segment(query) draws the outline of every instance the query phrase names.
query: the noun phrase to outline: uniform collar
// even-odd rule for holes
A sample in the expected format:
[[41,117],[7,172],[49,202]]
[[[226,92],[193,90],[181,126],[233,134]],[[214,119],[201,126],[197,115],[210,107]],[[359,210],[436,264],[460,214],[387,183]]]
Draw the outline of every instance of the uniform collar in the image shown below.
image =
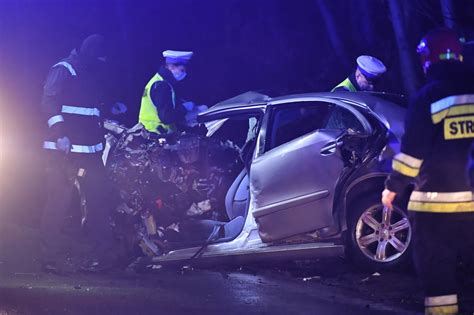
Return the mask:
[[166,81],[175,86],[178,82],[174,77],[170,70],[165,67],[166,66],[161,66],[158,71],[158,74]]
[[354,72],[350,74],[348,78],[349,80],[358,92],[359,91],[361,90],[358,84],[355,76],[355,72]]

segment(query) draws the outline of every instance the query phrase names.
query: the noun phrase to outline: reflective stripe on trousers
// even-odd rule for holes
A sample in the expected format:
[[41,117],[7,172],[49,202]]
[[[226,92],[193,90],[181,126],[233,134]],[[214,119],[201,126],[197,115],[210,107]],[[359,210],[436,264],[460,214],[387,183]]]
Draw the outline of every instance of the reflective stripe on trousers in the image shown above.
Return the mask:
[[425,297],[425,315],[451,315],[458,314],[459,311],[458,308],[457,294],[451,294],[453,295],[448,295],[432,297]]
[[[98,143],[98,144],[90,146],[82,145],[71,145],[71,149],[70,152],[77,153],[94,153],[99,152],[103,150],[103,145],[102,143]],[[46,141],[42,144],[44,149],[54,150],[58,150],[56,143],[51,141]]]

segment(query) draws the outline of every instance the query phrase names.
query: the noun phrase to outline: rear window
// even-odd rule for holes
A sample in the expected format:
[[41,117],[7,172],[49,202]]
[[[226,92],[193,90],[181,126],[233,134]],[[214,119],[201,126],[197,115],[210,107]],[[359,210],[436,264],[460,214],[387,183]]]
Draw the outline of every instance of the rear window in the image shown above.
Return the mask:
[[305,102],[281,109],[277,109],[274,114],[271,136],[270,147],[274,148],[299,137],[311,132],[325,127],[331,111],[332,104],[325,103]]
[[360,132],[364,132],[364,127],[357,117],[350,111],[340,106],[325,102],[303,102],[276,109],[273,115],[270,138],[270,142],[269,149],[272,149],[297,138],[320,129],[326,129],[345,130],[350,129]]
[[334,106],[334,107],[326,125],[324,129],[338,129],[342,130],[351,129],[358,132],[362,133],[364,132],[364,128],[362,124],[356,116],[348,110],[342,107],[338,106]]

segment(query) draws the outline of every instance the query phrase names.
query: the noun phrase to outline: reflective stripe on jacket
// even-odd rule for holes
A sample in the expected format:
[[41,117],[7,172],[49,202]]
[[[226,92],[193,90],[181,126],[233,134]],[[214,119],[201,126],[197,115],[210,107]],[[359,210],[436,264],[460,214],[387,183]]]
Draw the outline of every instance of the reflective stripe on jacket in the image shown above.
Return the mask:
[[408,207],[410,211],[424,212],[439,213],[474,212],[474,208],[473,195],[471,191],[455,192],[428,192],[414,191],[411,195]]
[[405,127],[405,133],[402,139],[401,152],[396,155],[391,163],[393,171],[386,182],[386,188],[399,194],[403,194],[410,183],[415,183],[414,190],[410,197],[408,210],[417,212],[448,213],[474,212],[473,194],[468,172],[469,159],[471,145],[474,139],[474,89],[465,79],[464,65],[455,63],[440,63],[431,67],[425,84],[412,99],[408,109]]
[[[71,145],[71,147],[70,152],[75,153],[95,153],[103,151],[104,148],[102,143],[98,143],[98,144],[90,146],[80,145]],[[49,150],[58,150],[56,142],[46,141],[43,144],[43,148]]]

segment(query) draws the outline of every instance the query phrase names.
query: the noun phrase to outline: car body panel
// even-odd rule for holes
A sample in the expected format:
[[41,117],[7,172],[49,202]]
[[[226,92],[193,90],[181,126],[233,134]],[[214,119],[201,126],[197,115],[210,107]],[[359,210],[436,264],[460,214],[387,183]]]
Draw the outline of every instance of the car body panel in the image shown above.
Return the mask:
[[[316,230],[323,230],[327,227],[338,225],[341,217],[345,218],[345,213],[337,215],[334,203],[336,186],[340,184],[341,170],[344,166],[341,158],[340,145],[337,133],[325,131],[316,131],[293,140],[269,151],[265,144],[268,128],[272,124],[270,114],[272,108],[288,103],[315,100],[334,103],[349,110],[361,121],[367,133],[380,132],[383,139],[386,133],[393,133],[395,141],[399,141],[402,133],[404,110],[385,100],[363,93],[334,92],[336,93],[312,93],[286,96],[273,99],[261,94],[245,94],[220,103],[199,115],[198,121],[205,122],[241,115],[248,116],[260,114],[259,129],[252,161],[249,166],[250,172],[250,199],[244,225],[240,233],[234,239],[221,242],[217,241],[203,246],[173,250],[163,255],[153,258],[154,262],[162,264],[181,262],[197,257],[200,262],[242,262],[260,260],[267,258],[273,260],[280,258],[285,259],[312,258],[339,255],[343,253],[344,247],[329,240],[325,241],[315,233],[306,233]],[[371,168],[370,172],[361,172],[361,176],[382,178],[384,173]],[[353,184],[346,182],[339,189],[356,186],[360,170],[349,177]],[[293,217],[285,214],[282,219],[272,215],[295,209],[302,213]],[[287,237],[300,233],[306,235],[305,241],[284,241]],[[364,117],[368,115],[375,117],[380,126],[375,126]],[[327,150],[328,155],[321,155],[321,151]],[[267,227],[271,230],[271,234],[265,234]],[[281,235],[277,234],[279,229],[285,230]],[[348,196],[342,192],[342,198]],[[290,228],[285,227],[290,221]],[[269,222],[264,222],[266,216]],[[295,225],[291,220],[297,220]],[[199,255],[194,257],[199,250]]]
[[[333,129],[320,129],[283,144],[266,152],[259,152],[253,160],[250,175],[251,194],[255,203],[254,215],[257,219],[260,235],[264,242],[271,242],[334,225],[334,216],[333,209],[336,186],[341,175],[344,164],[338,147],[343,145],[343,140],[339,138],[345,130]],[[363,128],[362,133],[367,134],[372,134],[372,127],[362,114],[350,106],[338,100],[321,98],[312,94],[299,94],[280,99],[272,100],[269,104],[265,115],[271,117],[273,108],[297,108],[301,106],[324,106],[341,107],[353,114]],[[260,142],[266,135],[266,130],[270,129],[275,123],[272,118],[268,118],[261,128]]]
[[[253,161],[250,174],[250,190],[254,204],[254,215],[259,223],[261,237],[265,242],[273,241],[325,227],[333,224],[332,209],[332,198],[337,180],[343,167],[342,161],[336,149],[333,153],[322,154],[328,144],[335,144],[339,132],[317,131],[284,144],[260,156]],[[319,167],[324,164],[328,167]]]
[[165,254],[153,258],[153,263],[164,264],[174,264],[186,261],[190,262],[190,259],[194,258],[193,264],[196,263],[208,264],[230,262],[228,263],[244,263],[268,260],[272,261],[281,260],[304,259],[309,259],[340,256],[344,253],[344,246],[331,242],[314,242],[302,244],[282,244],[266,243],[262,242],[258,232],[258,227],[252,214],[253,210],[252,202],[250,202],[248,213],[242,230],[238,236],[232,240],[218,243],[208,244],[199,256],[193,257],[203,248],[201,247],[195,247],[173,250]]

